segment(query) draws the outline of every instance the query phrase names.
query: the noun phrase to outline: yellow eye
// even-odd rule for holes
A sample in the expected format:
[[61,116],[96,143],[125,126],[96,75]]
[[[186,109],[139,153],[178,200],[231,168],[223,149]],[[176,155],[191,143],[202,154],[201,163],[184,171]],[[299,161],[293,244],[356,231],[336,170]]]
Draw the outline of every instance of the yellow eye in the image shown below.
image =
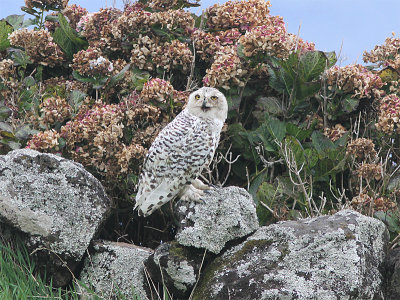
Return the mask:
[[196,94],[198,95],[195,95],[195,99],[198,100],[200,99],[200,95]]
[[211,96],[211,99],[215,101],[215,99],[216,101],[218,97],[216,96]]

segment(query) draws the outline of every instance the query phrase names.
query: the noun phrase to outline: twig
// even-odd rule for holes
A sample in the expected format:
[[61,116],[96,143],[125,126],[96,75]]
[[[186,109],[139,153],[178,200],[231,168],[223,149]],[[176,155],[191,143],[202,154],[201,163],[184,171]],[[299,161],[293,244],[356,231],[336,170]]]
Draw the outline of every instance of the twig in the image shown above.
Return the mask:
[[207,250],[205,248],[201,264],[199,268],[198,277],[194,286],[192,290],[188,300],[191,300],[193,298],[194,292],[197,286],[200,279],[201,272],[202,266],[203,268],[204,261],[206,254]]

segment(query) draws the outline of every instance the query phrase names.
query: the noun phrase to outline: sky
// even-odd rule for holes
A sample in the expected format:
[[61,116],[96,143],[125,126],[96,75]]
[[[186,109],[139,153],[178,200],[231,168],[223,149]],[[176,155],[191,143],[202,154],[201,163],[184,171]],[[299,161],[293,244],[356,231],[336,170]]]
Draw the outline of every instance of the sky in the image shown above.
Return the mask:
[[[300,36],[307,41],[314,42],[318,50],[327,51],[335,51],[340,57],[338,64],[342,66],[353,63],[362,63],[362,55],[364,50],[371,51],[375,45],[382,45],[387,37],[391,37],[393,32],[398,36],[400,35],[400,1],[395,0],[271,0],[270,14],[282,16],[287,26],[289,32],[296,34],[300,31]],[[90,12],[98,11],[102,7],[113,6],[114,3],[117,8],[123,8],[123,0],[69,0],[70,4],[79,4]],[[24,5],[24,0],[0,0],[0,19],[12,14],[22,14],[20,7]],[[216,3],[222,4],[227,1],[202,0],[201,7],[192,10],[195,14],[200,15],[202,10]]]

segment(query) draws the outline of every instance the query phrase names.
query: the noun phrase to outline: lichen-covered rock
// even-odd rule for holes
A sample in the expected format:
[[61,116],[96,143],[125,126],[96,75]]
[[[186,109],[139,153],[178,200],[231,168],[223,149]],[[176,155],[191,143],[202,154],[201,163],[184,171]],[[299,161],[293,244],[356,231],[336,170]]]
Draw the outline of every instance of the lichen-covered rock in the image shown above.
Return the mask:
[[91,254],[85,259],[84,266],[80,276],[80,280],[91,288],[97,294],[101,295],[107,299],[113,296],[118,295],[124,296],[127,299],[148,299],[145,287],[147,281],[144,272],[144,262],[153,252],[153,250],[125,243],[102,241],[96,241],[94,244],[95,253]]
[[360,214],[350,210],[344,210],[334,215],[296,221],[287,221],[261,228],[242,243],[228,250],[221,256],[216,259],[206,268],[194,293],[193,299],[233,299],[247,300],[254,299],[382,299],[382,291],[381,287],[382,279],[379,269],[384,258],[388,235],[385,225],[380,221]]
[[385,281],[384,287],[385,293],[384,291],[385,296],[384,299],[389,300],[396,300],[400,299],[400,248],[396,248],[389,251],[388,252],[385,262],[385,266],[383,274]]
[[55,155],[42,153],[27,149],[11,151],[6,155],[0,157],[0,221],[2,227],[7,226],[21,232],[29,250],[35,254],[39,265],[45,267],[48,276],[52,278],[54,285],[61,286],[67,284],[71,277],[69,269],[73,271],[80,262],[93,237],[97,234],[102,223],[110,212],[110,202],[100,182],[88,172],[81,165]]
[[149,258],[145,263],[148,272],[153,281],[160,283],[160,286],[165,286],[172,295],[174,299],[188,299],[189,296],[198,278],[200,268],[202,264],[204,255],[204,250],[198,250],[180,245],[175,241],[161,244]]
[[179,221],[179,227],[176,235],[176,239],[181,245],[202,248],[217,254],[223,249],[227,242],[243,237],[257,230],[259,226],[254,202],[251,196],[244,189],[237,187],[229,187],[225,188],[217,188],[209,190],[203,197],[205,203],[201,204],[182,202],[178,202],[175,208],[176,215]]

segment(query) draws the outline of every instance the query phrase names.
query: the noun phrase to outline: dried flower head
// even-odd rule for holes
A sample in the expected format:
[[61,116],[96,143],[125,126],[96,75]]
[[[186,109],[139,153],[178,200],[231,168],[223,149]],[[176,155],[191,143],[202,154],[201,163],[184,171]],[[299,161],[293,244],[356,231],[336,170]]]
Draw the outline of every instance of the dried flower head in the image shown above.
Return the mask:
[[25,29],[20,29],[13,32],[9,35],[9,38],[11,45],[24,48],[26,52],[30,58],[33,62],[41,65],[53,67],[62,63],[66,57],[58,45],[54,42],[52,37],[48,31],[42,29],[40,30],[31,30],[24,28]]
[[243,31],[255,26],[261,25],[268,16],[270,3],[269,1],[261,0],[249,0],[247,1],[228,1],[222,5],[216,4],[207,9],[207,18],[208,16],[207,24],[210,29],[219,29],[239,28]]
[[379,100],[379,112],[378,121],[375,125],[378,130],[388,134],[393,134],[395,129],[397,133],[400,132],[399,124],[400,120],[400,98],[395,94],[390,94]]
[[330,139],[330,140],[335,141],[341,138],[347,131],[341,124],[337,124],[332,128],[325,128],[324,131],[324,135]]
[[174,89],[170,82],[157,78],[153,78],[144,84],[143,88],[140,94],[140,98],[145,102],[156,103],[168,103],[172,98],[173,93]]
[[206,86],[218,87],[222,87],[229,90],[229,85],[232,84],[239,86],[244,86],[243,78],[247,71],[243,68],[235,46],[227,46],[225,47],[221,47],[216,53],[211,68],[206,71],[206,75],[203,79],[203,84]]
[[347,146],[347,154],[352,155],[359,159],[364,161],[368,159],[374,161],[375,161],[376,157],[377,157],[377,153],[375,149],[375,145],[371,139],[361,138],[357,138],[349,143]]
[[150,8],[154,10],[165,11],[165,10],[176,9],[184,7],[199,6],[200,4],[199,5],[200,0],[186,1],[188,0],[150,0],[148,4]]
[[58,148],[59,144],[58,140],[60,137],[59,133],[53,129],[42,132],[40,132],[32,136],[30,140],[27,142],[27,146],[25,147],[35,150],[53,150],[58,151],[59,149]]
[[369,195],[364,193],[360,193],[359,195],[352,198],[351,205],[352,205],[354,209],[360,209],[364,206],[369,206],[370,202],[371,204],[372,199]]
[[84,15],[80,20],[77,25],[77,31],[87,38],[90,46],[94,48],[96,47],[102,50],[110,50],[114,51],[120,49],[121,45],[119,40],[115,39],[112,33],[112,24],[122,13],[120,10],[112,8],[105,8],[107,9],[102,9],[98,12]]
[[287,37],[285,25],[282,18],[277,18],[273,20],[275,21],[268,22],[264,25],[256,26],[247,31],[244,35],[240,37],[239,42],[243,48],[243,54],[248,57],[251,57],[260,54],[266,55],[275,56],[279,58],[285,58],[289,55],[292,45]]
[[334,88],[353,95],[352,97],[357,98],[370,98],[373,96],[378,98],[382,95],[379,90],[383,85],[381,78],[377,75],[368,70],[364,67],[358,64],[354,64],[343,67],[334,66],[326,72],[328,87],[331,91]]
[[114,67],[111,61],[104,57],[101,51],[97,48],[88,47],[88,49],[79,51],[78,53],[74,54],[73,63],[70,65],[72,69],[78,72],[83,76],[89,76],[98,77],[109,76],[112,72]]
[[212,60],[215,54],[220,48],[224,46],[235,45],[239,39],[241,35],[238,29],[234,28],[229,30],[210,33],[198,29],[192,30],[191,37],[195,45],[196,50],[196,54],[200,56],[202,60],[207,61],[207,62]]
[[329,90],[336,89],[342,91],[345,93],[353,94],[352,97],[357,98],[370,98],[373,96],[378,98],[382,95],[378,89],[379,89],[384,85],[381,79],[378,75],[371,72],[361,65],[357,64],[354,64],[343,67],[334,66],[326,72],[328,87]]
[[396,38],[392,37],[393,38],[386,38],[385,43],[384,45],[375,46],[375,48],[370,52],[364,51],[363,58],[363,59],[365,63],[369,62],[374,63],[380,62],[380,65],[385,64],[385,61],[390,60],[391,60],[397,56],[399,52],[400,46],[400,38]]
[[154,27],[160,28],[164,30],[175,31],[180,30],[185,32],[191,30],[194,25],[194,20],[190,12],[187,12],[183,10],[171,10],[156,12],[150,12],[146,10],[144,5],[140,3],[134,3],[136,4],[127,6],[124,11],[112,25],[112,32],[115,38],[124,41],[135,41],[139,36],[152,33]]
[[66,17],[68,18],[70,26],[75,29],[76,29],[78,23],[82,18],[84,16],[88,14],[88,11],[80,6],[75,4],[74,4],[66,6],[62,11],[62,14]]
[[159,38],[146,35],[139,37],[136,44],[134,44],[131,54],[131,62],[141,69],[150,70],[154,70],[157,68],[162,68],[167,71],[174,69],[180,69],[183,73],[187,73],[190,69],[190,67],[193,57],[191,50],[189,49],[187,45],[177,40],[174,40],[170,42],[161,42]]
[[44,100],[40,105],[40,109],[42,114],[41,120],[46,124],[50,125],[58,122],[62,122],[70,117],[71,112],[71,108],[66,99],[59,97],[49,97]]
[[62,9],[66,7],[68,3],[69,0],[25,0],[25,6],[29,8],[41,8],[49,10],[50,8],[53,9]]
[[14,65],[14,61],[10,59],[5,59],[0,61],[0,77],[3,81],[7,81],[16,74],[16,69]]
[[300,51],[300,53],[304,53],[308,51],[315,51],[315,45],[313,42],[309,42],[304,40],[300,37],[296,35],[289,33],[287,35],[287,39],[290,46],[289,45],[291,54],[293,52]]
[[390,199],[386,197],[379,197],[374,199],[365,193],[361,193],[361,194],[353,198],[351,204],[353,208],[363,213],[370,213],[372,208],[375,211],[386,211],[396,209],[397,205],[397,204]]
[[357,168],[356,172],[358,177],[361,177],[369,181],[373,179],[378,180],[382,179],[383,169],[381,164],[367,163],[363,163]]

